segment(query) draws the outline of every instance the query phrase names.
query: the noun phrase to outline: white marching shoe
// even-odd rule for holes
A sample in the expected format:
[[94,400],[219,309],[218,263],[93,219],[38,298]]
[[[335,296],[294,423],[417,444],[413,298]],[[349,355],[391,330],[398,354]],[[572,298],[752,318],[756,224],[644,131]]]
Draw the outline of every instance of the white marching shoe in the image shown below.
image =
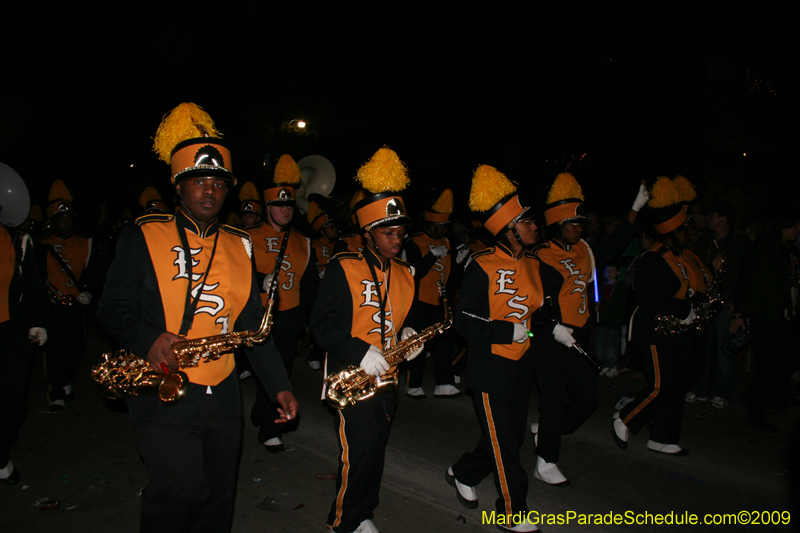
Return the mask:
[[538,527],[526,520],[525,520],[519,524],[513,526],[503,525],[498,524],[497,528],[502,531],[521,532],[528,532],[539,531]]
[[461,396],[462,394],[460,390],[454,386],[449,384],[444,385],[436,385],[434,391],[434,398],[453,398]]
[[452,487],[456,488],[458,501],[464,506],[470,509],[474,509],[478,507],[478,498],[476,488],[468,486],[461,483],[455,478],[452,467],[449,467],[445,475],[446,480]]
[[378,528],[372,520],[368,519],[361,522],[360,526],[352,533],[380,533]]
[[570,483],[562,473],[555,463],[549,463],[539,456],[538,455],[534,472],[534,477],[549,484],[557,486],[568,486]]
[[648,440],[646,446],[649,450],[670,455],[679,456],[685,456],[689,454],[689,451],[682,448],[676,444],[664,444],[656,442],[652,440]]
[[620,419],[619,410],[613,416],[613,434],[614,440],[618,447],[622,449],[627,449],[627,443],[629,439],[629,430],[622,420]]

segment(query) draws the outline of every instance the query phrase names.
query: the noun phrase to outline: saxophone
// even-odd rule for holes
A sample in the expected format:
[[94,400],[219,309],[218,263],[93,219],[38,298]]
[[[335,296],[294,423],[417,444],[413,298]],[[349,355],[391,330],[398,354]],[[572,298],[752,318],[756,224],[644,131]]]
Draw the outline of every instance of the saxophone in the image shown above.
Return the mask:
[[682,324],[680,318],[672,315],[657,315],[655,329],[657,334],[664,337],[686,333],[698,333],[713,320],[724,308],[725,300],[724,293],[723,278],[726,271],[726,262],[723,260],[718,273],[708,285],[704,300],[694,299],[692,305],[697,316],[691,323]]
[[[188,376],[182,371],[166,374],[155,372],[148,362],[132,352],[124,350],[101,354],[102,361],[93,367],[91,373],[92,378],[100,384],[101,393],[108,398],[117,399],[143,395],[157,394],[161,402],[166,405],[174,404],[184,397],[188,390],[189,382]],[[269,336],[273,321],[274,299],[270,301],[257,331],[245,331],[174,342],[171,346],[172,355],[180,368],[196,367],[200,361],[205,363],[219,359],[222,355],[242,346],[249,348],[264,341]]]
[[[114,352],[101,354],[102,361],[93,367],[91,377],[100,384],[101,393],[108,398],[117,399],[156,393],[163,404],[168,405],[176,403],[185,396],[188,390],[189,380],[187,374],[181,371],[167,374],[156,373],[145,360],[131,352],[122,350]],[[205,363],[219,359],[222,355],[242,346],[249,348],[265,341],[270,334],[273,322],[273,315],[278,285],[278,276],[288,243],[290,229],[286,228],[280,249],[277,255],[268,294],[268,304],[258,329],[254,332],[248,331],[237,332],[175,342],[171,346],[173,358],[180,368],[197,367],[200,361]]]
[[382,354],[391,368],[388,372],[379,377],[367,373],[359,366],[348,366],[345,370],[327,377],[324,381],[327,387],[326,397],[330,405],[337,409],[343,409],[380,393],[394,391],[397,386],[397,365],[404,360],[408,354],[423,346],[428,340],[448,329],[452,325],[453,319],[446,298],[443,300],[445,315],[443,321],[427,328],[421,332],[383,351]]

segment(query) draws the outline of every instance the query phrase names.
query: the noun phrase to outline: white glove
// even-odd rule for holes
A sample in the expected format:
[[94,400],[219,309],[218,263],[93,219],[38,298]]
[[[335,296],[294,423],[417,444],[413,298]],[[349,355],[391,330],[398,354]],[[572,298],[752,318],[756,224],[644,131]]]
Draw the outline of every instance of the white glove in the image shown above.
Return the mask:
[[262,288],[264,292],[269,292],[271,283],[272,283],[272,274],[269,274],[265,276],[265,277],[262,284]]
[[692,308],[688,316],[684,319],[680,321],[680,324],[687,325],[692,323],[697,316],[693,308]]
[[528,337],[528,331],[526,327],[521,324],[516,323],[514,324],[513,341],[516,343],[523,343]]
[[649,194],[644,184],[640,185],[638,193],[634,202],[631,209],[638,213],[646,204],[649,199]]
[[[407,327],[402,330],[401,337],[401,341],[403,341],[417,334],[417,333],[412,327]],[[424,348],[424,344],[418,348],[414,351],[408,354],[405,358],[406,361],[410,361],[416,358],[422,352]]]
[[573,329],[560,324],[556,324],[552,332],[556,341],[560,343],[569,348],[570,348],[576,343],[575,339],[571,335]]
[[444,257],[448,252],[447,247],[443,245],[439,245],[441,246],[435,246],[430,249],[430,251],[435,257],[440,258]]
[[90,293],[86,292],[81,292],[76,298],[77,302],[83,305],[89,305],[93,296]]
[[469,255],[471,250],[468,245],[463,245],[457,249],[459,250],[456,255],[456,263],[461,264]]
[[32,340],[34,342],[40,346],[44,345],[48,338],[47,332],[44,328],[38,327],[34,327],[29,329],[29,336]]
[[374,346],[370,346],[370,347],[363,358],[360,364],[361,368],[363,368],[366,373],[379,377],[389,370],[389,365],[378,348]]

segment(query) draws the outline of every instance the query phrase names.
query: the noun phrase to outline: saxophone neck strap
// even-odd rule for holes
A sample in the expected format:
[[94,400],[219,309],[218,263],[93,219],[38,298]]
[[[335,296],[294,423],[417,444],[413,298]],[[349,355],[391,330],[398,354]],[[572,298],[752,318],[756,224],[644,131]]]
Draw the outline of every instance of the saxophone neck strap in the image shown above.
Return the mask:
[[382,295],[379,281],[376,272],[375,267],[371,261],[367,258],[367,262],[369,266],[372,278],[374,282],[379,303],[381,326],[381,348],[385,347],[386,333],[386,303],[389,298],[389,289],[390,277],[391,263],[387,264],[385,272],[385,285],[386,289],[385,293],[385,297]]
[[186,230],[183,226],[178,225],[178,231],[184,253],[185,266],[188,278],[187,291],[185,301],[184,312],[179,333],[180,336],[185,336],[191,328],[200,297],[202,293],[215,256],[220,231],[219,227],[216,232],[210,257],[204,274],[198,286],[194,297],[192,297],[193,288],[192,287],[193,278],[192,259],[191,249],[189,245]]

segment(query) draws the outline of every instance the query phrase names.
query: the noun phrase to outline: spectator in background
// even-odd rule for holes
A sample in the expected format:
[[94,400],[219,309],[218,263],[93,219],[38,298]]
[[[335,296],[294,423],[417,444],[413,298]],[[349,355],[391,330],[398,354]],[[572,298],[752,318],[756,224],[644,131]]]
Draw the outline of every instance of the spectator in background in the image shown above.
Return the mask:
[[596,306],[598,324],[596,330],[596,350],[603,367],[600,374],[615,378],[618,374],[617,364],[621,346],[621,339],[622,329],[626,321],[626,311],[628,296],[627,287],[618,278],[620,271],[618,259],[613,259],[604,267],[604,278],[600,281],[598,294],[600,299]]
[[790,374],[797,369],[800,323],[797,315],[798,288],[800,284],[800,257],[794,243],[800,234],[800,212],[794,207],[775,210],[771,221],[767,223],[762,237],[753,244],[745,254],[735,289],[734,310],[730,318],[729,331],[733,333],[745,327],[745,319],[749,320],[749,328],[752,335],[755,366],[748,391],[740,397],[748,410],[747,425],[766,432],[775,433],[780,430],[765,419],[768,411],[782,411],[786,406],[790,397]]
[[704,264],[718,271],[724,267],[723,281],[725,289],[725,308],[712,321],[707,327],[708,335],[705,348],[704,363],[702,375],[686,395],[686,402],[703,401],[711,398],[711,405],[718,408],[724,408],[732,400],[735,381],[735,360],[722,352],[723,339],[728,329],[735,302],[734,291],[739,275],[743,255],[748,243],[748,239],[745,233],[733,229],[734,208],[730,203],[722,201],[714,203],[703,211],[707,216],[709,231],[700,235],[692,250]]

